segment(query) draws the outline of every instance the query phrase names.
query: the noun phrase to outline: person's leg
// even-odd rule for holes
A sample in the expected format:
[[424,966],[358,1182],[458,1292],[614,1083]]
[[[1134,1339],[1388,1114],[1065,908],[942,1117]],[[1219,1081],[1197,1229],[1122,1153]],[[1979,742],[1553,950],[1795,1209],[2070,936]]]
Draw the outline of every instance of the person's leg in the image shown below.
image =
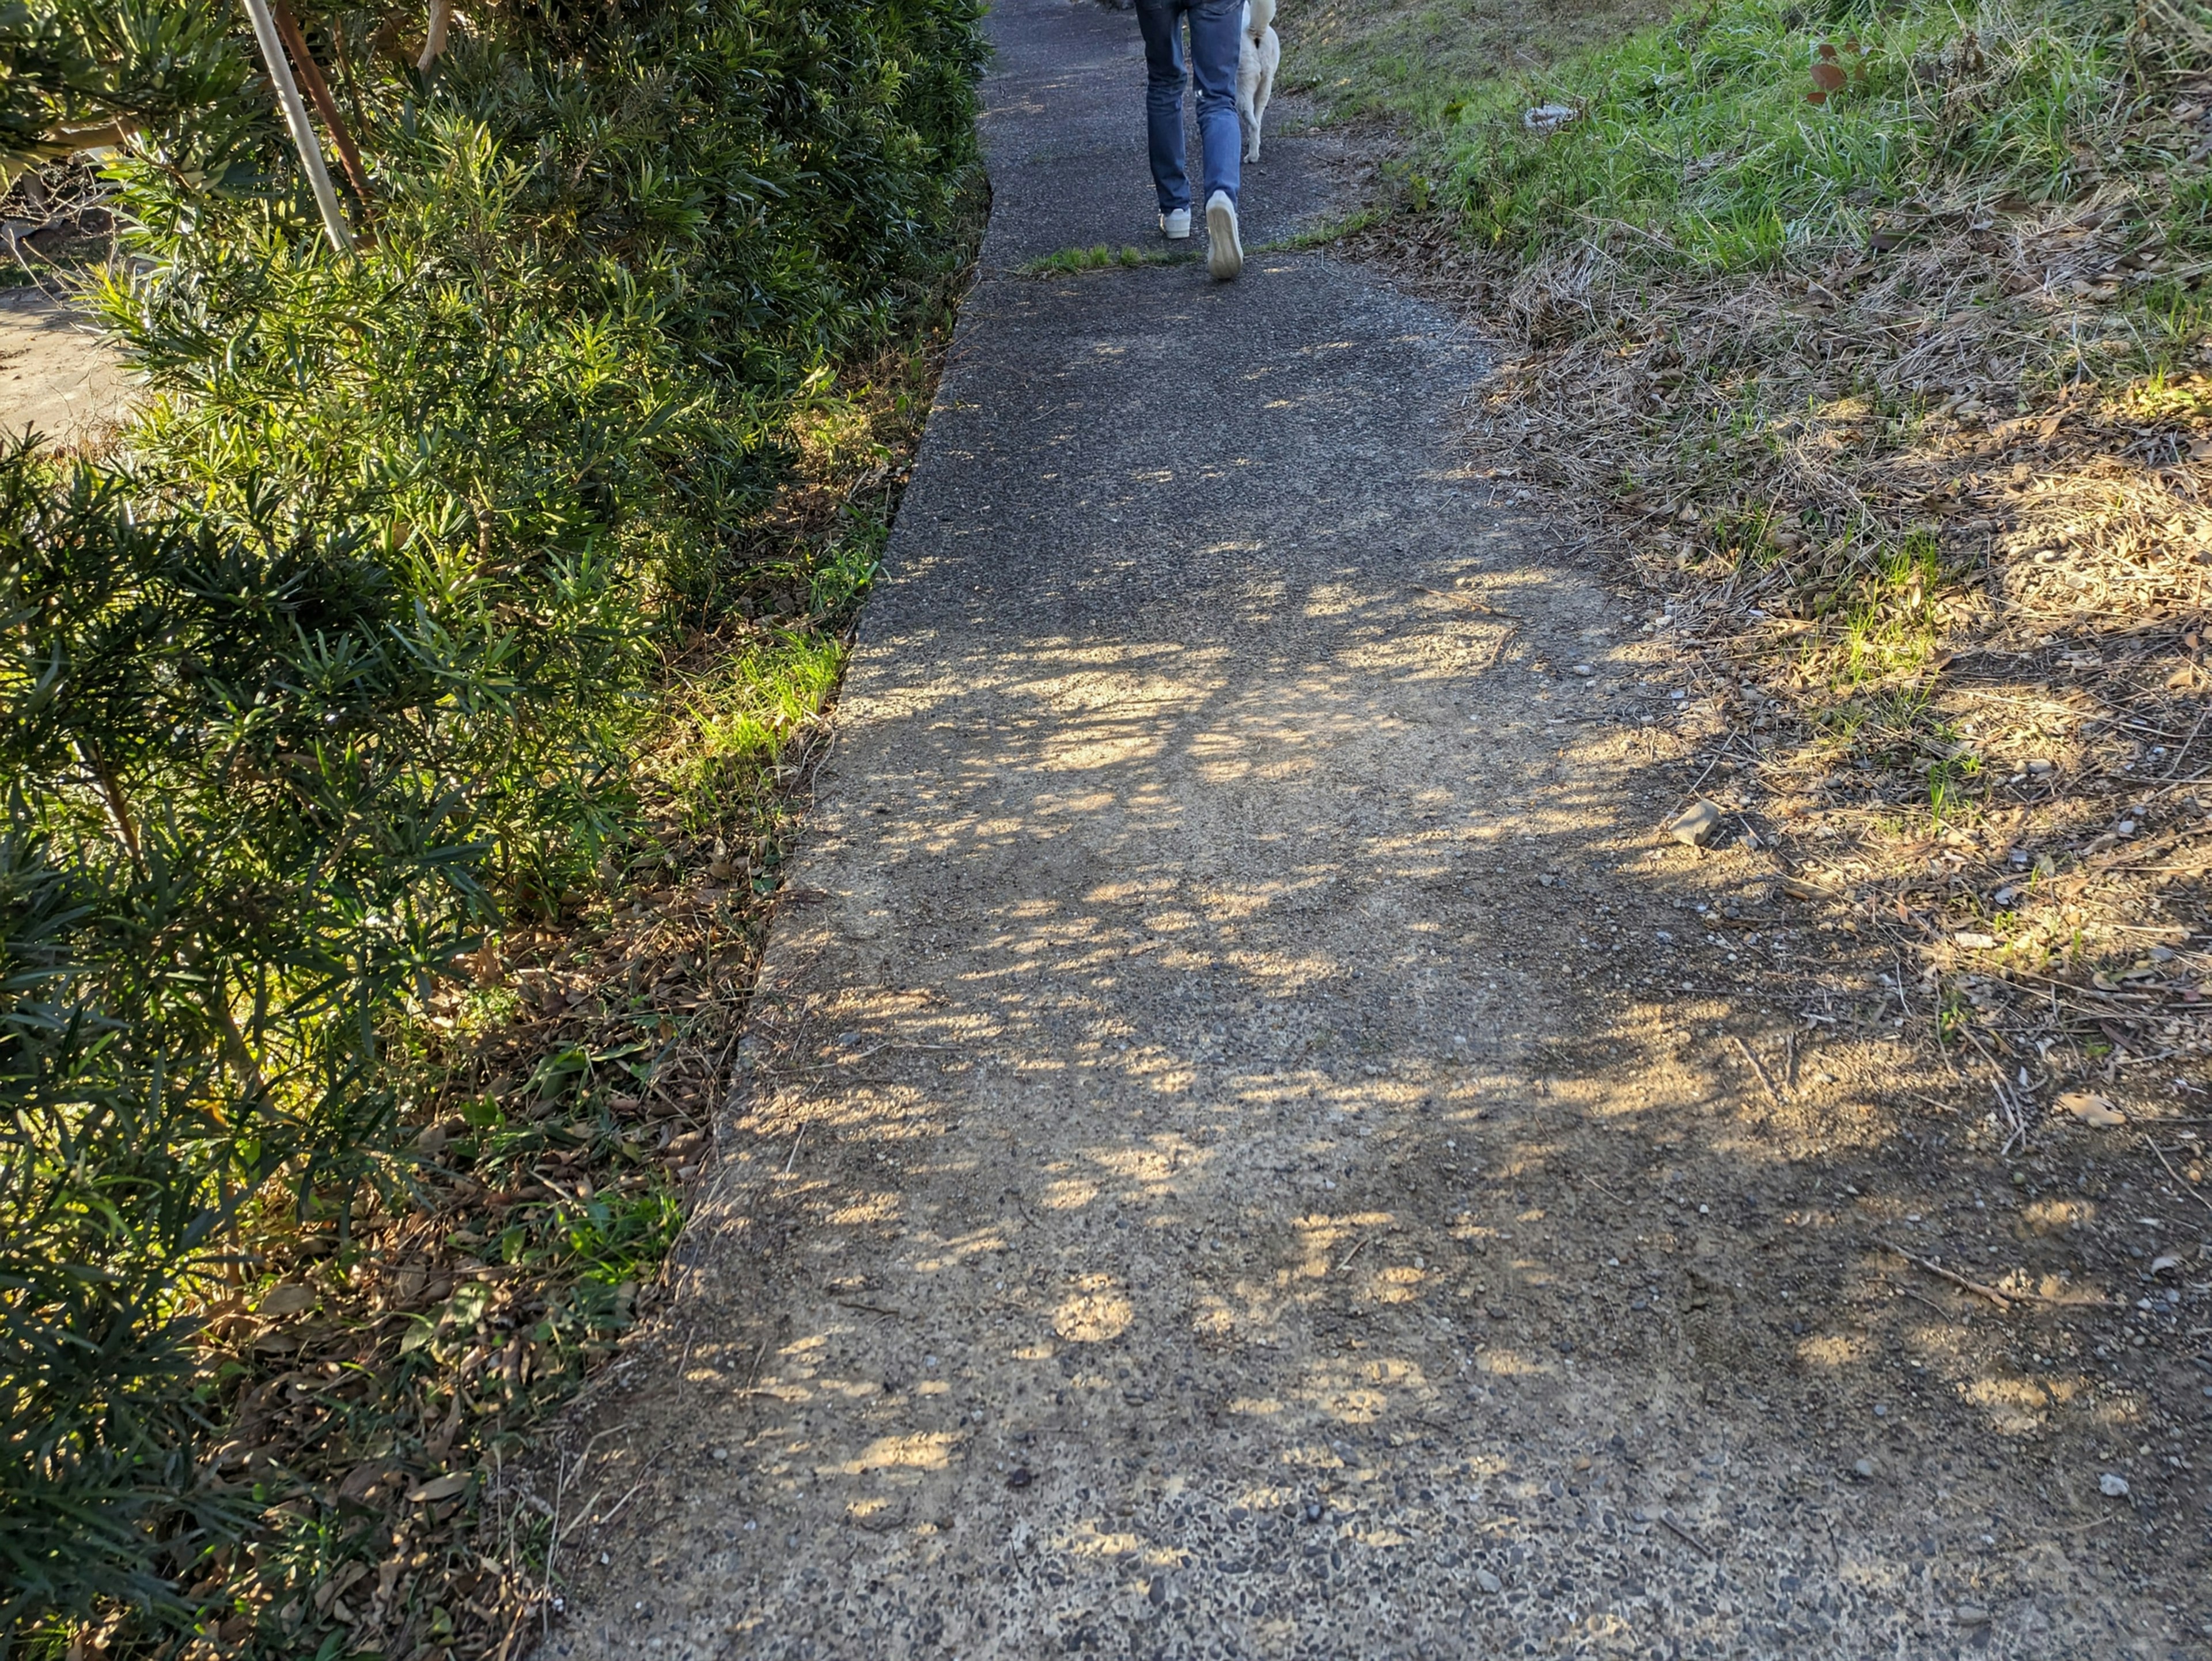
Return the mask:
[[1203,152],[1205,198],[1210,201],[1215,192],[1225,192],[1233,204],[1240,192],[1243,137],[1236,104],[1243,0],[1193,0],[1190,9],[1191,64],[1198,90],[1197,109]]
[[1234,279],[1243,270],[1243,254],[1237,211],[1243,141],[1236,92],[1242,33],[1243,0],[1190,0],[1191,61],[1197,86],[1208,235],[1207,260],[1210,273],[1218,280]]
[[1138,20],[1145,46],[1147,71],[1146,115],[1150,161],[1162,214],[1189,210],[1192,199],[1185,161],[1182,101],[1187,76],[1182,43],[1182,0],[1137,0]]

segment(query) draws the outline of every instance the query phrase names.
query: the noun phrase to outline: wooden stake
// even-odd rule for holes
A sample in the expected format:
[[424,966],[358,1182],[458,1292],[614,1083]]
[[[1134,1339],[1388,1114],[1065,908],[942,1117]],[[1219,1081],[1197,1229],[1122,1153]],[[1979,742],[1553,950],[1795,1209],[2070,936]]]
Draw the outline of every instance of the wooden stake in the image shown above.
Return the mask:
[[431,0],[426,31],[425,46],[417,64],[418,73],[427,76],[434,67],[445,49],[453,11],[453,0]]

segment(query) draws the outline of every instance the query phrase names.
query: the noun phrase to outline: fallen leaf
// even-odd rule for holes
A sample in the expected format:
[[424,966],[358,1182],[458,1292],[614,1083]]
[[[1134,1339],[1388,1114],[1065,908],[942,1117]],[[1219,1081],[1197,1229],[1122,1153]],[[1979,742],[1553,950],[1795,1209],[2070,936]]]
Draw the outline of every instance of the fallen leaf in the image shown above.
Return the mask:
[[319,1300],[318,1294],[307,1287],[294,1283],[283,1283],[270,1288],[261,1299],[258,1311],[265,1317],[280,1318],[298,1314],[313,1307]]
[[398,1475],[373,1462],[356,1466],[339,1485],[338,1496],[342,1500],[357,1503],[365,1501],[380,1488],[387,1488],[396,1484]]
[[436,1503],[457,1497],[466,1490],[471,1479],[470,1473],[456,1473],[435,1479],[422,1485],[408,1494],[409,1503]]
[[2061,1110],[2069,1114],[2093,1128],[2106,1129],[2116,1127],[2124,1123],[2124,1116],[2106,1098],[2086,1092],[2071,1092],[2063,1093],[2057,1098],[2056,1106]]
[[1972,949],[1981,950],[1994,949],[1999,943],[1996,937],[1987,934],[1971,931],[1960,931],[1954,934],[1954,940],[1960,946]]

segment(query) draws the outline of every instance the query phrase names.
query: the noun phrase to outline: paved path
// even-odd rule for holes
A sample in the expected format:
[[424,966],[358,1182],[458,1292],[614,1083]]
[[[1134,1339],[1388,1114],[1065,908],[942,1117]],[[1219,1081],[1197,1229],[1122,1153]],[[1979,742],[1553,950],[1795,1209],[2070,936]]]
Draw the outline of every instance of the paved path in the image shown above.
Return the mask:
[[[1842,1190],[1977,1216],[1972,1194],[1916,1194],[1898,1117],[1811,1068],[1784,1111],[1736,1062],[1738,1037],[1784,1068],[1784,1016],[1766,1007],[1755,934],[1672,956],[1748,859],[1653,854],[1652,823],[1676,803],[1641,723],[1666,655],[1638,632],[1644,618],[1464,476],[1458,411],[1480,363],[1444,319],[1320,255],[1261,255],[1228,288],[1188,265],[1036,282],[1010,268],[1061,246],[1152,242],[1133,20],[1068,0],[1001,0],[988,131],[996,202],[984,260],[846,694],[842,737],[767,964],[714,1193],[701,1209],[674,1317],[600,1397],[599,1439],[564,1501],[570,1607],[550,1652],[569,1657],[1246,1657],[2165,1655],[2179,1626],[2097,1555],[2139,1521],[2099,1507],[2094,1474],[2041,1462],[1972,1395],[1999,1367],[1971,1320],[1951,1336],[1873,1269]],[[1327,204],[1328,151],[1285,133],[1249,185],[1250,240],[1279,235]]]

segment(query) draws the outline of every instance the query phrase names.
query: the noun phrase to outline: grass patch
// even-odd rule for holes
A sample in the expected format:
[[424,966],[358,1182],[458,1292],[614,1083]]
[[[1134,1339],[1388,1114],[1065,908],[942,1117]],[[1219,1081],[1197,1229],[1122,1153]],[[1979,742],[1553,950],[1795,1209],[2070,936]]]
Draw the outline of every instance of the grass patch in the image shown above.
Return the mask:
[[1331,120],[1388,120],[1412,135],[1423,136],[1458,118],[1472,89],[1497,76],[1515,76],[1644,24],[1662,21],[1668,9],[1644,0],[1570,0],[1569,3],[1533,7],[1495,0],[1324,0],[1298,10],[1294,25],[1285,23],[1283,89],[1313,96]]
[[1068,276],[1107,270],[1188,263],[1199,257],[1188,246],[1144,248],[1127,244],[1117,248],[1103,244],[1087,248],[1070,247],[1027,261],[1015,268],[1018,275],[1036,278]]
[[[2065,200],[2105,175],[2110,165],[2149,161],[2130,129],[2133,102],[2124,82],[2137,63],[2125,27],[2133,14],[2089,7],[2048,8],[2028,2],[1960,15],[1946,9],[1831,7],[1826,15],[1778,3],[1722,6],[1560,65],[1549,74],[1485,88],[1467,99],[1443,138],[1445,191],[1471,234],[1525,257],[1591,233],[1647,241],[1655,265],[1748,271],[1880,239],[1887,251],[1942,230],[1942,215]],[[1572,113],[1556,130],[1530,125],[1523,112],[1544,105]],[[1843,83],[1831,92],[1815,75],[1825,69]]]

